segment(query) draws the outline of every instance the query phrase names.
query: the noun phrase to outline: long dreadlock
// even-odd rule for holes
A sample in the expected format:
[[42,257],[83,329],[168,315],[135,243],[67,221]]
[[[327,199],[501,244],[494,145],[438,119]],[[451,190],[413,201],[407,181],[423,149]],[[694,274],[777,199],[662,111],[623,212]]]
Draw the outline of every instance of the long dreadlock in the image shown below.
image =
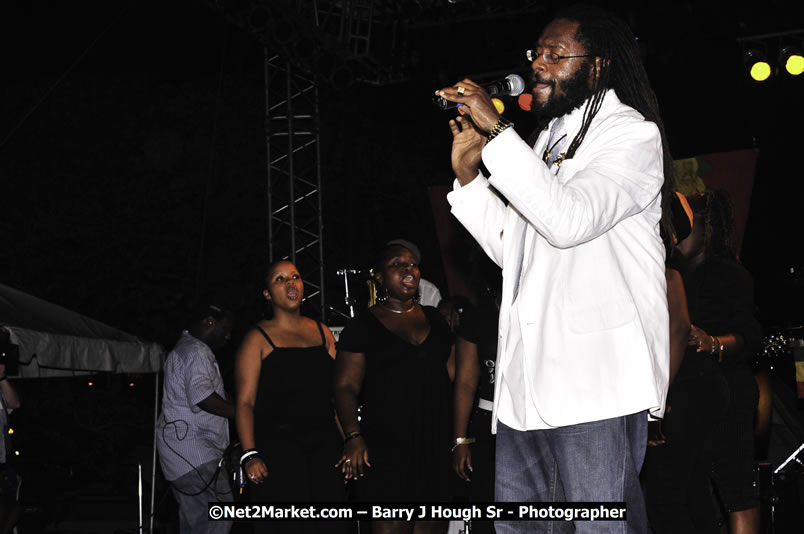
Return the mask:
[[672,246],[673,229],[671,204],[675,191],[675,179],[672,158],[660,114],[658,102],[648,80],[637,41],[628,25],[618,17],[596,6],[581,4],[576,4],[560,11],[555,18],[568,20],[579,23],[576,39],[585,49],[588,54],[601,58],[601,66],[596,76],[592,95],[587,102],[580,131],[571,142],[567,151],[566,159],[572,158],[585,138],[592,121],[601,107],[607,89],[613,89],[620,101],[636,110],[648,121],[655,123],[660,132],[663,152],[664,183],[662,189],[662,208],[661,229],[668,251]]

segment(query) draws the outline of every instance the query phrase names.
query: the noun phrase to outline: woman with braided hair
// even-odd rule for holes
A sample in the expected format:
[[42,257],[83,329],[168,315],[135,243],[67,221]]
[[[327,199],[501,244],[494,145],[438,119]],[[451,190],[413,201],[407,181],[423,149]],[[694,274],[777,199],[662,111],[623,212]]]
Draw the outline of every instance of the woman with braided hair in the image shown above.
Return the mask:
[[[728,516],[730,533],[757,533],[759,528],[758,500],[753,487],[753,420],[759,394],[749,364],[749,359],[761,345],[762,331],[753,314],[753,284],[750,274],[739,263],[735,248],[731,204],[726,192],[707,192],[688,198],[694,217],[692,234],[678,245],[671,263],[681,272],[686,292],[691,328],[687,353],[669,395],[665,432],[668,447],[677,446],[672,441],[695,445],[704,451],[687,451],[698,464],[690,467],[691,473],[710,474],[716,492]],[[702,488],[695,480],[684,490],[685,510],[670,510],[666,500],[676,501],[679,496],[669,495],[668,480],[648,478],[647,500],[651,525],[657,533],[678,531],[678,521],[686,519],[685,532],[719,532],[707,491],[691,492],[689,487]],[[709,387],[692,389],[688,385],[708,379]],[[671,468],[665,471],[678,479],[680,472]],[[682,464],[685,458],[679,457],[677,464]],[[647,468],[654,468],[649,459]]]

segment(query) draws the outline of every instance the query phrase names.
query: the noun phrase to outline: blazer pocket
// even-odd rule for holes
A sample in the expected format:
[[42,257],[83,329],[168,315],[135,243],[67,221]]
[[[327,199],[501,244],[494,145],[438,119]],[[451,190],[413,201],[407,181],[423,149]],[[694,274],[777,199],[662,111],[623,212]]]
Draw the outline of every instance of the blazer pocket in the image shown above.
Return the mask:
[[615,329],[631,322],[636,317],[636,308],[632,298],[626,294],[611,299],[610,301],[588,305],[578,304],[568,304],[565,308],[565,320],[571,332],[579,334],[585,334]]

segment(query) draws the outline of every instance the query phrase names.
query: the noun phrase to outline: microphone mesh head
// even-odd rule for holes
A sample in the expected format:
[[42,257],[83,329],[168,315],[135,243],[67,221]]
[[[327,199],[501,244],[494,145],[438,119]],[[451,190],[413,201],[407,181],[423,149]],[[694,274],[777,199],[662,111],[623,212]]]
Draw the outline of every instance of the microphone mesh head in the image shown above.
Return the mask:
[[522,77],[516,74],[509,74],[506,78],[509,82],[511,87],[510,96],[518,96],[524,91],[525,87],[525,83]]

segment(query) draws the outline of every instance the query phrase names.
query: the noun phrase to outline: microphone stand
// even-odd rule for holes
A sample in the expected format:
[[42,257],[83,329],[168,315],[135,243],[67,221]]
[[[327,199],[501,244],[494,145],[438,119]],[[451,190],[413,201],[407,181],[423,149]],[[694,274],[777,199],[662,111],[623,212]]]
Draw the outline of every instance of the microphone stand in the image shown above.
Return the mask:
[[348,275],[353,274],[360,274],[363,272],[359,270],[349,269],[341,269],[336,271],[336,274],[344,276],[343,277],[345,293],[345,303],[349,310],[350,317],[354,317],[355,313],[354,309],[355,301],[350,295],[349,290],[349,284]]
[[791,455],[774,470],[770,479],[771,493],[770,499],[771,505],[771,512],[769,532],[771,534],[775,533],[775,509],[776,505],[779,500],[775,490],[775,481],[777,476],[781,477],[785,474],[781,472],[788,464],[794,461],[800,465],[804,466],[804,464],[797,457],[804,449],[804,443],[802,443]]

